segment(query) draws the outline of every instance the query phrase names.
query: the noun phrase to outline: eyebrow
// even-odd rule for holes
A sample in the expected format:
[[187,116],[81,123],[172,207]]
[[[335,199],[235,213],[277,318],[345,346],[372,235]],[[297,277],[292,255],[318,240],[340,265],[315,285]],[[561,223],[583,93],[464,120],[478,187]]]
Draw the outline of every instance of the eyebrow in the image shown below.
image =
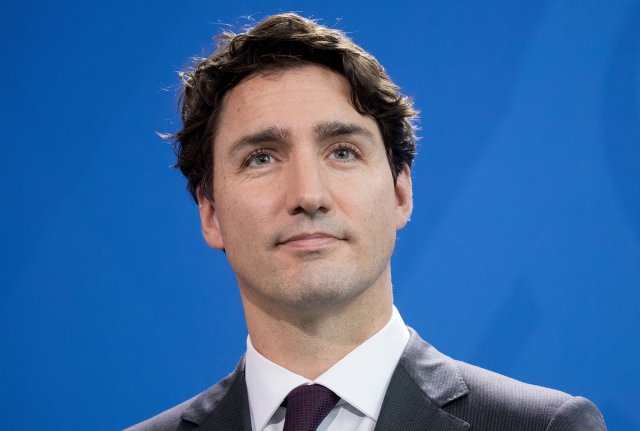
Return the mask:
[[[313,132],[317,140],[323,140],[346,135],[357,135],[362,136],[373,142],[375,135],[368,129],[355,123],[336,121],[328,121],[319,123],[313,127]],[[281,127],[272,126],[260,131],[243,136],[233,143],[229,154],[233,154],[246,147],[254,147],[265,143],[282,142],[286,142],[290,139],[291,133],[288,129],[281,128]]]
[[317,139],[321,140],[344,135],[357,135],[365,137],[370,140],[374,140],[374,134],[369,129],[354,123],[347,123],[339,121],[331,121],[327,122],[323,122],[316,125],[313,129]]
[[290,136],[290,132],[288,130],[275,126],[270,127],[255,133],[246,135],[234,142],[231,148],[230,155],[240,150],[245,147],[253,147],[270,142],[284,142],[288,140]]

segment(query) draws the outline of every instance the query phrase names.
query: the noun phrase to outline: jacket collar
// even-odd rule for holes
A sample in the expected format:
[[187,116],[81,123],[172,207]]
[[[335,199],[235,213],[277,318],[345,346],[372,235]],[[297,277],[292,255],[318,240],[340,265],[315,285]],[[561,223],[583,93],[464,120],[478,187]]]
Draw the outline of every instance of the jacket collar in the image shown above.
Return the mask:
[[[409,328],[410,338],[391,379],[378,419],[375,431],[464,431],[470,429],[470,425],[442,409],[447,404],[454,400],[467,395],[469,391],[454,361],[441,353],[422,339],[413,329]],[[250,411],[244,375],[244,358],[242,358],[235,370],[225,378],[198,396],[192,404],[181,415],[182,419],[198,425],[196,431],[210,431],[222,429],[230,431],[251,431]]]
[[469,424],[445,411],[442,407],[454,400],[467,395],[469,391],[453,360],[439,352],[432,346],[420,338],[414,330],[409,328],[411,335],[408,343],[390,382],[381,410],[375,431],[461,431],[471,429]]
[[199,425],[193,431],[210,431],[223,429],[230,431],[251,431],[251,425],[249,405],[244,375],[244,356],[234,371],[222,380],[198,396],[192,404],[182,413],[181,419]]

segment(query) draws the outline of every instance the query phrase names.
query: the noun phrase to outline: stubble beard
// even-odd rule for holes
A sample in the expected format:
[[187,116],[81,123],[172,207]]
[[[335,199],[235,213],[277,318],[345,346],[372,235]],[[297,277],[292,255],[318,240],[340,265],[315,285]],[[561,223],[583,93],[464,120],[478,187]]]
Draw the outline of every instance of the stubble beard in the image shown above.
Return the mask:
[[357,302],[359,296],[380,282],[388,266],[378,264],[377,271],[370,268],[360,268],[354,265],[341,268],[327,268],[311,265],[305,270],[297,270],[293,274],[282,271],[254,283],[238,280],[243,296],[265,312],[275,318],[296,316],[310,318],[334,313]]

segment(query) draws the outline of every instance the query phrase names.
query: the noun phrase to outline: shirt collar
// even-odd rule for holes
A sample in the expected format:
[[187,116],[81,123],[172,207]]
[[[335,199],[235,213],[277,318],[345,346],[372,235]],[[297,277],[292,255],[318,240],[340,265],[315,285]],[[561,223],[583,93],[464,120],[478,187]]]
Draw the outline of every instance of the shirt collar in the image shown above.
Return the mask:
[[409,338],[409,333],[397,309],[393,307],[392,317],[388,323],[379,331],[344,357],[314,381],[310,381],[272,362],[256,351],[248,336],[245,371],[245,375],[253,425],[258,430],[262,430],[291,390],[302,384],[317,383],[329,388],[343,400],[376,422],[390,380]]

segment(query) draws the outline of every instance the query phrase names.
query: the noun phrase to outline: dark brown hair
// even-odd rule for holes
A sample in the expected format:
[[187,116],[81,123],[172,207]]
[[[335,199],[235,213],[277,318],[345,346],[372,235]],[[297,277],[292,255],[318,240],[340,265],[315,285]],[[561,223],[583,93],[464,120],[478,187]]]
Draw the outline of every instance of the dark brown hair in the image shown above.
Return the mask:
[[212,199],[213,171],[213,139],[225,94],[247,76],[267,70],[292,68],[307,64],[322,65],[344,76],[350,84],[352,101],[355,109],[374,118],[380,127],[394,182],[405,165],[410,167],[415,153],[416,136],[413,121],[417,115],[410,99],[400,93],[398,86],[393,83],[376,59],[357,45],[340,30],[331,29],[291,12],[268,17],[249,30],[240,34],[224,33],[217,38],[219,43],[216,52],[209,57],[199,60],[192,69],[180,74],[184,85],[180,99],[183,128],[173,135],[167,137],[174,139],[174,146],[177,156],[175,167],[179,168],[188,180],[187,189],[196,200],[198,190],[207,198]]

